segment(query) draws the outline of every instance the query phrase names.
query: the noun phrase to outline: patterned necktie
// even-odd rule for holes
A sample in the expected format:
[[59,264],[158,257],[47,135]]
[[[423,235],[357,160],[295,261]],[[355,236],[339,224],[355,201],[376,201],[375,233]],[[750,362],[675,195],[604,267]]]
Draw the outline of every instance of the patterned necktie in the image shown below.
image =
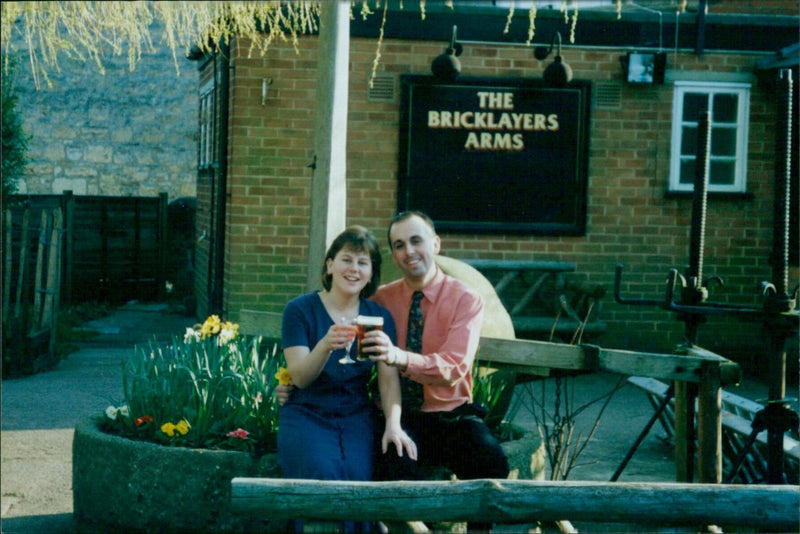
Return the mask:
[[420,303],[423,297],[422,291],[416,291],[413,293],[408,322],[408,326],[406,342],[406,349],[412,352],[421,353],[422,347],[422,341],[423,319]]
[[[423,297],[422,291],[415,291],[412,297],[412,301],[409,314],[407,335],[406,340],[406,350],[415,353],[422,353],[422,347],[423,318],[420,303]],[[423,402],[423,398],[422,385],[408,378],[404,377],[401,382],[402,390],[402,403],[404,411],[419,410]]]

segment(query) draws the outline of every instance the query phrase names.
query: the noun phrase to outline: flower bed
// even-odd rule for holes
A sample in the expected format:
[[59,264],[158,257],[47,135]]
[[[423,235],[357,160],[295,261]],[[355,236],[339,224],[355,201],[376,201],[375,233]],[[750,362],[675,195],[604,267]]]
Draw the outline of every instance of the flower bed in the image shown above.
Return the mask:
[[[76,425],[73,447],[73,474],[74,516],[78,532],[124,531],[128,533],[149,532],[223,533],[228,532],[283,532],[283,522],[265,523],[233,515],[230,506],[230,480],[234,477],[281,477],[274,454],[267,454],[258,459],[244,452],[173,447],[112,435],[102,431],[96,418],[89,418]],[[544,448],[538,434],[517,431],[514,439],[503,444],[512,469],[519,469],[519,478],[543,479],[544,471],[536,471],[544,466]]]
[[74,516],[79,532],[272,532],[281,531],[273,526],[249,522],[232,514],[230,510],[230,479],[237,476],[260,477],[280,477],[274,453],[257,458],[246,452],[173,447],[112,435],[101,430],[96,418],[89,418],[76,425],[73,444],[73,482]]

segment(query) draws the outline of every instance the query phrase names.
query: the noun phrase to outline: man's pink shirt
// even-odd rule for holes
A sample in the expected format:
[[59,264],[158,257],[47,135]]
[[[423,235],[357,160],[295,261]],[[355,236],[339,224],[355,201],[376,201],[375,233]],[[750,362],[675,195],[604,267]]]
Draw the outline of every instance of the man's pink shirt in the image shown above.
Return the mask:
[[[424,384],[424,402],[421,409],[428,412],[449,411],[463,404],[472,402],[473,381],[471,371],[479,343],[483,314],[483,302],[480,295],[460,281],[444,274],[437,266],[434,278],[423,289],[424,296],[421,305],[424,321],[422,344],[422,354],[408,352],[408,366],[402,374]],[[372,299],[388,309],[394,319],[397,333],[397,345],[405,351],[409,311],[414,291],[403,278],[380,287]]]

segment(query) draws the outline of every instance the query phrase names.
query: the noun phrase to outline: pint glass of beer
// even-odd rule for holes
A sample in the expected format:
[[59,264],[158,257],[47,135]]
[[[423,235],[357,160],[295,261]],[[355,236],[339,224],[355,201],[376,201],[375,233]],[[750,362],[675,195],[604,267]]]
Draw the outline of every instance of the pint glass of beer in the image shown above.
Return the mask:
[[383,317],[377,316],[363,316],[359,315],[356,319],[357,335],[357,360],[363,361],[369,359],[369,353],[364,353],[363,350],[364,346],[363,342],[363,338],[366,333],[373,330],[382,330],[383,326]]

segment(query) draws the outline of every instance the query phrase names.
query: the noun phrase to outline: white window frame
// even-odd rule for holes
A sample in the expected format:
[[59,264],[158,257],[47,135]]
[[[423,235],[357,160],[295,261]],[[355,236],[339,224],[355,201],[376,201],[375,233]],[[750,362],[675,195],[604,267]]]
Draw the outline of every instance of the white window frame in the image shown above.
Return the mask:
[[[681,161],[688,157],[681,154],[682,138],[684,127],[698,124],[695,122],[683,120],[683,111],[684,93],[703,93],[708,94],[710,99],[714,94],[725,93],[734,93],[738,95],[738,103],[736,127],[736,152],[734,157],[724,157],[710,156],[711,162],[715,159],[729,159],[735,163],[734,180],[732,184],[716,184],[708,183],[707,192],[742,193],[746,192],[747,148],[747,142],[749,129],[750,83],[701,82],[691,81],[676,81],[674,85],[673,100],[673,112],[669,188],[669,192],[692,192],[694,188],[694,180],[688,183],[680,182]],[[713,115],[711,119],[712,135],[714,125],[727,123],[715,123]]]
[[214,112],[215,112],[214,101],[215,96],[213,79],[200,88],[199,107],[199,137],[198,168],[205,169],[211,166],[215,160],[213,155],[215,130],[214,132],[215,121]]

